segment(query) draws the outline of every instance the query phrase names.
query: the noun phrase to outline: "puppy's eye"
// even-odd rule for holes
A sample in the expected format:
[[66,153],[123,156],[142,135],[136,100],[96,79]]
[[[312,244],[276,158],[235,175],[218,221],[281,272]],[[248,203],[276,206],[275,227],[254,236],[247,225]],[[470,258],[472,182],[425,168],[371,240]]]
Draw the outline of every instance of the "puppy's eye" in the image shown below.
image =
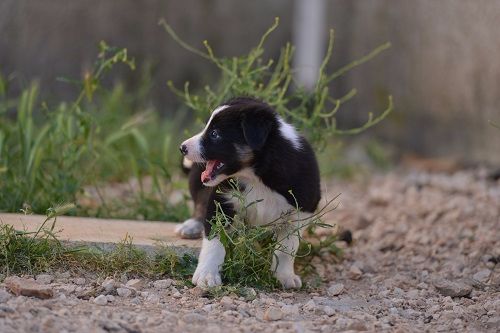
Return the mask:
[[211,139],[216,140],[220,138],[219,132],[215,129],[209,132],[211,133],[209,134]]

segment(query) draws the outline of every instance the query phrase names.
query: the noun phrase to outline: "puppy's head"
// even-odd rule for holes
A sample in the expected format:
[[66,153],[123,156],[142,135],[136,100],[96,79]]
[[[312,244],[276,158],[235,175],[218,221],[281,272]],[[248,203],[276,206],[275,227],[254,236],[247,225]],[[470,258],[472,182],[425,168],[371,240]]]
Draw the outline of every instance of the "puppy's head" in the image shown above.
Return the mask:
[[215,186],[224,180],[236,174],[244,168],[253,164],[256,153],[264,148],[271,132],[277,125],[277,114],[266,104],[249,98],[240,98],[225,103],[214,110],[204,129],[198,134],[190,138],[182,143],[180,149],[186,158],[196,163],[205,163],[206,167],[201,176],[201,180],[205,186]]

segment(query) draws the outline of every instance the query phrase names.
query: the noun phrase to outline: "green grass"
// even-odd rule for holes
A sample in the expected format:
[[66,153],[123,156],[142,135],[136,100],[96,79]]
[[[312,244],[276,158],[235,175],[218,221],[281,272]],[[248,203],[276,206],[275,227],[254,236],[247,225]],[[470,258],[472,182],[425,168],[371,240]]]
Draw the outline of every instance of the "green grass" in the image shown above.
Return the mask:
[[[38,85],[34,82],[17,96],[10,94],[11,78],[0,75],[0,211],[45,213],[49,209],[47,224],[57,217],[50,208],[62,202],[76,203],[75,208],[64,213],[75,215],[181,221],[190,215],[185,198],[174,205],[169,199],[172,192],[186,188],[186,181],[178,179],[180,158],[176,152],[178,144],[186,131],[181,130],[186,117],[194,117],[200,127],[212,109],[227,99],[236,96],[254,96],[267,102],[308,137],[320,155],[323,170],[350,175],[357,170],[348,165],[338,165],[332,156],[342,156],[342,147],[329,144],[339,136],[357,134],[377,124],[388,116],[393,108],[392,96],[387,96],[387,107],[376,116],[369,112],[366,123],[350,129],[338,129],[335,116],[346,103],[356,96],[356,89],[337,97],[330,87],[333,81],[368,61],[389,47],[389,43],[383,44],[364,56],[332,72],[326,71],[333,51],[334,31],[330,31],[327,51],[319,72],[318,82],[312,91],[307,91],[294,84],[292,62],[294,47],[289,43],[285,44],[278,59],[264,59],[264,46],[268,37],[279,25],[277,20],[264,34],[256,46],[242,56],[229,58],[216,56],[208,42],[204,42],[205,50],[201,51],[185,43],[163,19],[160,23],[170,36],[188,51],[193,52],[217,67],[220,75],[215,86],[206,85],[202,91],[191,92],[188,81],[181,90],[169,81],[168,86],[192,112],[163,120],[149,105],[147,91],[150,84],[147,73],[139,91],[129,94],[120,84],[105,88],[101,83],[102,77],[118,65],[135,69],[135,61],[129,57],[126,49],[118,49],[101,42],[96,63],[81,81],[65,80],[77,86],[79,93],[74,101],[49,105],[40,98]],[[111,252],[86,247],[69,248],[57,240],[53,225],[48,228],[44,227],[34,233],[19,231],[5,225],[0,227],[1,274],[34,273],[61,266],[86,269],[107,274],[127,273],[148,276],[168,275],[184,278],[192,274],[197,261],[188,256],[179,258],[166,248],[151,256],[134,246],[128,237]],[[270,270],[273,252],[279,242],[273,236],[274,226],[248,227],[237,215],[233,221],[218,211],[213,228],[226,248],[227,257],[222,270],[223,280],[231,286],[249,286],[267,289],[276,288],[277,284]],[[315,271],[308,257],[339,253],[332,235],[301,246],[296,260],[304,272]],[[385,153],[374,144],[366,148],[371,158],[381,165],[385,163]],[[306,226],[310,238],[314,238],[313,228],[328,227],[320,221],[322,209]],[[125,184],[128,194],[112,192]],[[214,290],[215,294],[230,292],[230,288]]]
[[[93,246],[64,244],[59,240],[56,231],[57,217],[75,209],[74,205],[69,204],[50,209],[45,220],[37,230],[31,232],[16,230],[10,225],[0,224],[0,282],[7,276],[15,274],[26,274],[31,275],[58,270],[78,272],[84,271],[102,276],[116,276],[141,277],[155,279],[167,276],[182,281],[188,286],[192,286],[190,279],[197,265],[196,257],[188,253],[180,255],[170,247],[158,245],[153,254],[147,252],[135,246],[132,238],[128,236],[110,250]],[[221,235],[221,239],[227,250],[226,259],[222,271],[224,285],[207,290],[207,296],[218,297],[232,293],[251,299],[255,297],[254,287],[261,290],[276,290],[280,288],[270,269],[273,253],[278,241],[272,235],[274,225],[259,227],[250,227],[234,223],[230,229],[225,227],[226,217],[219,213],[214,221],[214,231]],[[313,221],[307,224],[307,239],[302,239],[297,256],[297,270],[304,276],[314,276],[315,270],[311,263],[313,257],[331,255],[338,257],[342,254],[335,245],[336,239],[333,235],[321,238],[312,232],[313,228],[322,227],[330,227],[318,222],[321,216],[332,209],[329,202],[318,214]]]
[[312,92],[306,90],[294,83],[292,62],[294,51],[293,44],[287,43],[283,46],[279,59],[264,59],[264,46],[269,35],[278,27],[280,19],[276,18],[274,23],[263,35],[257,45],[246,54],[236,57],[229,58],[217,56],[208,42],[204,42],[205,51],[199,50],[183,41],[163,18],[159,23],[176,42],[188,51],[193,53],[210,62],[219,69],[220,75],[215,88],[205,84],[203,91],[193,93],[190,89],[190,82],[185,82],[183,89],[176,88],[172,82],[167,83],[170,88],[188,107],[194,111],[198,119],[202,121],[208,118],[211,111],[215,107],[231,97],[242,96],[253,96],[265,101],[275,108],[278,113],[297,127],[301,132],[305,133],[312,144],[319,150],[324,148],[335,137],[339,135],[351,135],[360,133],[377,124],[388,116],[393,109],[393,103],[392,96],[387,96],[387,107],[376,116],[369,112],[366,122],[355,128],[345,129],[338,128],[335,117],[343,105],[356,96],[356,89],[351,90],[343,96],[334,96],[331,86],[333,81],[370,60],[390,47],[390,43],[382,44],[367,54],[349,63],[330,73],[326,70],[333,52],[334,38],[334,30],[330,30],[327,50],[318,74],[318,80]]
[[[173,206],[168,199],[171,192],[187,186],[172,180],[179,169],[180,160],[176,151],[181,132],[179,124],[183,122],[182,116],[162,120],[157,113],[149,107],[143,93],[128,94],[120,83],[109,89],[101,86],[100,79],[118,63],[134,69],[134,62],[127,55],[126,49],[114,49],[102,42],[95,66],[78,85],[80,93],[76,99],[70,103],[64,102],[51,106],[39,99],[39,86],[34,82],[18,96],[11,97],[9,93],[10,78],[0,77],[0,211],[18,212],[22,208],[42,214],[50,207],[61,202],[72,202],[78,205],[72,214],[102,217],[135,218],[181,221],[189,216],[188,208],[185,201]],[[137,183],[135,187],[130,186],[129,192],[133,195],[116,199],[99,195],[119,183]],[[143,183],[147,176],[151,181],[147,187]],[[91,201],[90,205],[80,205],[82,201]],[[89,198],[89,191],[95,194]]]
[[[236,213],[234,217],[227,216],[223,213],[220,204],[216,204],[216,214],[211,222],[212,228],[209,238],[218,237],[226,251],[225,259],[221,271],[223,282],[232,285],[270,290],[279,288],[280,284],[275,278],[271,266],[276,250],[280,251],[280,240],[276,236],[275,231],[286,224],[296,221],[300,210],[297,208],[283,215],[277,220],[261,226],[251,226],[245,222],[246,211],[260,202],[246,202],[245,197],[240,191],[236,182],[231,180],[232,188],[231,193],[232,197],[239,201],[242,209]],[[328,254],[340,257],[341,251],[335,244],[336,238],[333,234],[325,237],[315,236],[314,229],[319,228],[330,228],[334,226],[321,222],[322,217],[336,208],[335,201],[337,197],[326,202],[314,215],[302,222],[301,226],[289,233],[286,237],[304,229],[307,238],[300,237],[300,243],[299,250],[295,255],[297,270],[306,275],[312,275],[316,273],[311,261],[313,257]]]
[[[74,101],[50,105],[40,98],[38,84],[33,82],[17,96],[12,96],[10,86],[12,78],[0,75],[0,211],[17,212],[23,208],[42,215],[48,208],[63,202],[73,202],[78,206],[71,214],[86,216],[181,221],[190,216],[186,199],[174,204],[168,199],[173,191],[186,189],[186,182],[178,180],[180,157],[177,153],[177,147],[185,133],[183,129],[186,118],[194,116],[199,126],[215,105],[231,97],[251,95],[264,100],[276,108],[279,113],[307,135],[318,151],[330,148],[331,138],[344,134],[355,134],[377,124],[392,111],[392,98],[388,95],[388,107],[376,117],[369,113],[367,122],[354,129],[339,129],[336,125],[335,116],[342,106],[355,96],[355,88],[344,96],[335,97],[330,87],[332,81],[369,60],[390,46],[383,44],[368,54],[330,73],[325,70],[333,51],[334,35],[331,30],[328,47],[315,90],[308,92],[294,85],[292,68],[293,46],[287,42],[278,59],[263,59],[264,49],[267,38],[278,26],[278,19],[246,55],[230,58],[218,57],[206,41],[204,51],[200,51],[183,42],[165,21],[159,22],[180,45],[214,64],[221,71],[215,87],[205,86],[203,91],[192,93],[187,82],[182,90],[177,90],[170,81],[169,86],[194,113],[181,113],[169,118],[160,118],[157,112],[149,106],[148,91],[151,86],[150,77],[145,70],[138,92],[126,92],[121,83],[111,87],[102,86],[101,81],[116,65],[135,69],[135,62],[124,49],[112,48],[102,41],[94,67],[86,73],[81,81],[61,79],[75,85],[79,93]],[[321,164],[325,168],[340,174],[352,174],[351,166],[344,166],[328,154]],[[129,195],[106,195],[109,190],[127,184]],[[376,159],[381,156],[379,151],[370,149]],[[341,156],[341,149],[334,149],[334,156]]]
[[68,212],[75,205],[64,205],[48,211],[47,217],[41,226],[35,231],[31,232],[15,230],[12,226],[5,224],[0,224],[0,280],[12,274],[27,274],[34,275],[39,273],[61,269],[63,270],[84,271],[96,273],[102,276],[123,275],[156,278],[163,276],[184,279],[193,274],[197,261],[193,255],[187,254],[180,256],[171,248],[159,245],[152,255],[133,245],[133,240],[128,236],[111,250],[107,250],[92,246],[76,246],[64,244],[58,239],[55,227],[57,223],[57,216]]

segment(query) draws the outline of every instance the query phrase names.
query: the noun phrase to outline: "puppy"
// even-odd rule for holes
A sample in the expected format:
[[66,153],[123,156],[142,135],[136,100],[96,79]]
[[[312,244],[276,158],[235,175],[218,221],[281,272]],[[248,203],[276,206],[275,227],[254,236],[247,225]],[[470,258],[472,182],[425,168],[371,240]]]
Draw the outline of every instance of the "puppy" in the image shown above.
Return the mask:
[[[275,252],[271,269],[284,288],[301,288],[301,279],[294,273],[294,257],[299,245],[299,234],[301,227],[315,211],[321,196],[319,171],[315,154],[306,139],[297,133],[293,126],[284,121],[268,104],[252,98],[240,97],[231,100],[215,108],[204,129],[198,134],[183,142],[179,148],[185,159],[185,167],[190,167],[190,191],[195,204],[194,218],[185,221],[178,229],[178,233],[185,238],[195,238],[202,232],[203,238],[198,265],[192,279],[193,284],[200,286],[215,286],[221,284],[220,269],[225,257],[225,250],[218,237],[207,239],[211,229],[210,221],[215,215],[217,201],[225,214],[232,216],[240,209],[240,203],[228,194],[230,177],[235,179],[246,199],[247,204],[257,202],[246,210],[245,222],[254,225],[261,225],[285,219],[283,226],[277,229],[276,234],[279,244]],[[299,207],[299,212],[291,217],[289,212],[295,212]]]

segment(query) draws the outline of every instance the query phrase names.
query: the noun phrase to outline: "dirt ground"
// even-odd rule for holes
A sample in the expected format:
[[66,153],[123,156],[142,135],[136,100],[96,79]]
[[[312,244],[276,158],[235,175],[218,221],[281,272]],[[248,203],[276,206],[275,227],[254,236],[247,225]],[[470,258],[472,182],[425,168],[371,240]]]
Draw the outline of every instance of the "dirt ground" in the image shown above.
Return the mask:
[[[329,220],[353,231],[354,243],[345,249],[344,260],[336,264],[326,259],[316,259],[315,264],[324,282],[321,287],[306,291],[269,293],[257,291],[253,301],[232,295],[207,299],[199,289],[183,287],[177,282],[169,279],[154,281],[130,281],[126,278],[110,280],[95,279],[90,275],[61,272],[37,276],[38,281],[51,287],[55,294],[53,298],[45,300],[12,295],[0,284],[0,332],[277,332],[329,332],[352,331],[389,332],[499,332],[500,326],[500,181],[488,178],[488,170],[476,169],[445,174],[400,170],[362,180],[347,182],[332,181],[326,186],[330,197],[341,192],[339,208],[329,215]],[[97,290],[97,295],[88,293]]]

